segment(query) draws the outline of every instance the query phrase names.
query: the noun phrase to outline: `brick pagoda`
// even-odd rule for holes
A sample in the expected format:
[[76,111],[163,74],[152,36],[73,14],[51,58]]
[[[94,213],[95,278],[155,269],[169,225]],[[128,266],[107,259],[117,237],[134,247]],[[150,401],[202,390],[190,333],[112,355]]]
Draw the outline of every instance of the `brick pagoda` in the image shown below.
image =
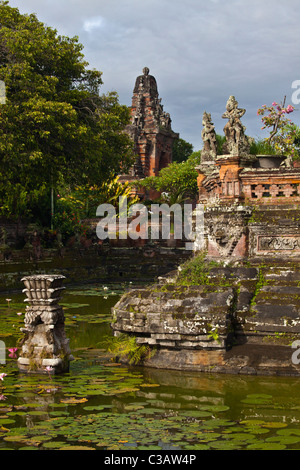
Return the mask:
[[170,114],[164,111],[158,92],[156,79],[151,75],[149,75],[149,70],[146,66],[143,70],[143,75],[137,77],[133,93],[131,112],[131,122],[126,128],[126,132],[130,135],[134,142],[137,156],[136,162],[131,170],[129,175],[122,175],[121,179],[126,180],[135,180],[150,176],[157,176],[161,169],[169,165],[172,161],[172,149],[174,140],[179,138],[179,134],[172,131]]

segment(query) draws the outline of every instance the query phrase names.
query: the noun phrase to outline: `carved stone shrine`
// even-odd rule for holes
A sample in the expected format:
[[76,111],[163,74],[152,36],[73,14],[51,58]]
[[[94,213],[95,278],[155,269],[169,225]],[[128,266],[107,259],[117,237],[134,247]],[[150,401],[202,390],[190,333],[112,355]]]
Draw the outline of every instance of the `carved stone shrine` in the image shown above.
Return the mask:
[[170,114],[164,111],[158,92],[157,83],[155,77],[149,74],[149,70],[146,66],[143,70],[143,74],[137,77],[133,93],[131,111],[131,123],[126,127],[126,131],[133,140],[137,157],[134,165],[131,170],[129,175],[121,175],[119,180],[129,181],[139,179],[150,176],[157,176],[160,170],[172,163],[172,150],[174,141],[179,138],[179,134],[172,131],[171,124],[171,119]]
[[25,315],[25,327],[20,330],[25,334],[21,344],[22,348],[18,363],[19,370],[23,372],[34,373],[51,373],[55,374],[65,372],[69,370],[69,363],[73,358],[65,332],[65,321],[63,309],[59,304],[63,290],[65,289],[62,284],[65,277],[61,275],[35,275],[22,278],[25,288],[23,291],[27,297],[25,302],[28,302]]

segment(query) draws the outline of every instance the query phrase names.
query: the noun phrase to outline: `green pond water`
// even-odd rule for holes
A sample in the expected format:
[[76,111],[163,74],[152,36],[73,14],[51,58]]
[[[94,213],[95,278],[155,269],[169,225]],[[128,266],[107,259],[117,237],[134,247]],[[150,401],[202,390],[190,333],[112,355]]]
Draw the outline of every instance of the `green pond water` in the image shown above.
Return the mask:
[[182,450],[269,450],[300,449],[300,382],[299,378],[244,376],[196,373],[152,369],[113,363],[103,346],[103,340],[110,335],[111,307],[117,302],[125,286],[100,286],[68,287],[61,302],[65,309],[66,331],[75,360],[71,364],[69,373],[53,377],[47,375],[31,376],[19,373],[15,356],[7,350],[16,345],[24,319],[25,307],[23,294],[2,295],[0,299],[0,340],[4,342],[7,349],[6,364],[0,366],[0,373],[8,374],[0,383],[0,450],[47,450],[51,449],[142,450],[147,449]]

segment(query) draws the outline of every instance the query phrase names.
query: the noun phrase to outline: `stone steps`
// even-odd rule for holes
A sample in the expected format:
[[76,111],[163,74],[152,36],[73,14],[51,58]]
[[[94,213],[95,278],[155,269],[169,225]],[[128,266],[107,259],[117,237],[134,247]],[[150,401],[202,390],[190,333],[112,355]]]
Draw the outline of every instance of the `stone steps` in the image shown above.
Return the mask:
[[273,267],[265,267],[261,269],[261,275],[258,279],[255,291],[251,300],[249,309],[245,311],[243,315],[237,311],[237,316],[239,324],[236,329],[237,333],[238,341],[261,343],[291,344],[292,340],[300,334],[300,271],[298,267],[284,266],[277,266]]

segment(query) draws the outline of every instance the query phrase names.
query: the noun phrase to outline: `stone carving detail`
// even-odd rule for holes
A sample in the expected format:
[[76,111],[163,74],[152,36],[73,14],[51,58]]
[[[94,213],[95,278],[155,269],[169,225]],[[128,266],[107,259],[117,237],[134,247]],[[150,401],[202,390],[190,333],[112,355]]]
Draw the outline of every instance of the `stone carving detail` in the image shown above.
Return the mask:
[[285,184],[256,184],[249,187],[245,185],[244,190],[246,196],[252,199],[270,198],[287,198],[296,197],[300,195],[299,187],[296,183],[288,184],[290,183]]
[[26,308],[24,326],[21,330],[24,334],[21,355],[18,360],[19,370],[27,372],[44,372],[46,366],[50,366],[55,374],[69,370],[69,361],[73,359],[69,346],[69,341],[66,337],[64,327],[65,323],[63,309],[58,303],[61,298],[63,290],[62,283],[65,277],[60,275],[35,275],[22,278],[26,288],[23,291],[27,297],[25,301],[29,304]]
[[272,250],[270,251],[289,250],[287,251],[294,250],[300,250],[300,236],[273,236],[269,237],[259,237],[258,242],[258,249],[261,251]]
[[132,119],[132,124],[134,124],[137,128],[142,129],[144,126],[144,98],[141,96],[140,96],[137,103],[137,106],[135,114]]
[[240,256],[244,247],[240,247],[244,242],[247,231],[245,223],[245,219],[249,216],[249,209],[240,207],[239,209],[233,207],[231,210],[225,211],[219,210],[217,211],[212,208],[207,208],[205,212],[205,237],[207,241],[207,247],[209,255],[215,257],[227,258],[233,256]]
[[222,117],[223,118],[228,119],[228,121],[224,128],[224,131],[226,139],[223,150],[225,154],[231,154],[238,155],[249,154],[250,148],[250,142],[248,138],[245,134],[246,129],[243,125],[241,121],[241,117],[246,113],[246,110],[238,107],[238,103],[234,96],[230,96],[227,102],[226,106],[226,110]]
[[203,149],[201,153],[201,163],[208,162],[214,162],[217,154],[217,145],[215,127],[211,120],[211,114],[204,112],[202,122],[203,127],[202,131]]

